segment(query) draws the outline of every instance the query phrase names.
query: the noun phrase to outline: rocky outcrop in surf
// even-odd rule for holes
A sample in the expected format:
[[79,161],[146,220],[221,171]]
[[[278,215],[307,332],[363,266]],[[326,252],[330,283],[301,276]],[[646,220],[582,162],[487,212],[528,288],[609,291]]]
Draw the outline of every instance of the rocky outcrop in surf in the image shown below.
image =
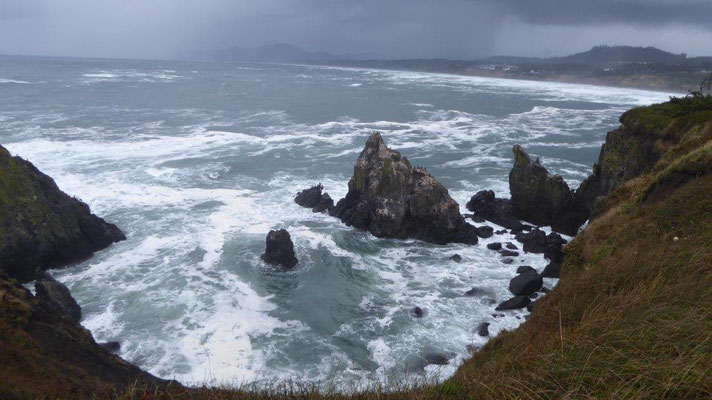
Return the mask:
[[268,264],[278,266],[285,269],[291,269],[299,262],[295,256],[293,243],[287,230],[283,229],[278,230],[273,230],[268,233],[266,240],[266,247],[265,252],[261,257],[262,260]]
[[539,158],[533,161],[529,156],[519,145],[515,145],[513,149],[514,157],[514,165],[509,174],[509,184],[511,195],[511,202],[514,214],[517,218],[539,226],[550,226],[553,230],[570,235],[575,235],[578,229],[588,218],[588,214],[585,209],[577,200],[573,192],[560,175],[551,175],[541,164]]
[[297,204],[303,207],[311,208],[313,212],[324,212],[329,213],[333,212],[334,202],[327,192],[322,193],[323,189],[323,185],[320,184],[304,190],[298,193],[294,200]]
[[466,204],[466,208],[474,213],[473,218],[481,218],[489,221],[509,229],[517,230],[521,229],[523,225],[515,215],[513,205],[509,199],[505,199],[497,198],[493,190],[483,190],[475,194]]
[[476,244],[478,239],[475,228],[467,223],[460,213],[458,203],[450,197],[448,191],[429,173],[422,167],[412,167],[409,161],[398,152],[387,147],[379,132],[370,136],[354,167],[354,173],[348,184],[348,194],[337,203],[333,215],[339,218],[347,225],[366,230],[378,237],[386,237],[402,239],[409,238],[417,239],[437,244],[457,243]]
[[36,271],[60,267],[86,259],[95,252],[125,238],[124,234],[114,225],[91,213],[88,205],[77,199],[66,194],[58,188],[53,179],[39,171],[33,164],[19,157],[13,157],[4,147],[0,146],[0,266],[9,276],[22,282],[27,282],[34,279]]

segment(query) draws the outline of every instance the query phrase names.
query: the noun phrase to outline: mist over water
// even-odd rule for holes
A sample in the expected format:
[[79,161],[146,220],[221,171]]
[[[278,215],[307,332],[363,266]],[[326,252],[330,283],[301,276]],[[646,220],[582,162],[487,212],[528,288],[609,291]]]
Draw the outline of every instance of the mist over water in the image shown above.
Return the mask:
[[[427,366],[426,371],[446,378],[467,355],[466,345],[482,345],[486,340],[472,331],[481,322],[490,322],[491,335],[522,323],[525,312],[505,312],[505,317],[493,319],[494,303],[509,298],[507,286],[519,265],[530,265],[540,271],[546,263],[541,255],[523,254],[510,266],[484,245],[492,241],[514,241],[510,235],[496,236],[475,246],[456,245],[438,246],[421,242],[379,239],[341,224],[338,220],[295,205],[295,192],[321,182],[334,200],[343,197],[357,157],[371,131],[380,130],[389,146],[430,171],[462,206],[477,190],[493,188],[499,196],[508,196],[507,175],[512,164],[511,147],[517,142],[575,187],[589,172],[607,132],[617,126],[620,113],[633,106],[668,100],[666,93],[575,85],[415,73],[301,66],[188,62],[88,60],[1,57],[0,62],[0,142],[54,178],[61,189],[86,201],[95,213],[118,225],[129,237],[83,263],[52,274],[68,286],[83,309],[83,323],[98,341],[120,341],[122,357],[159,376],[189,383],[236,383],[291,379],[319,382],[332,379],[344,384],[402,374],[419,353],[436,352],[455,357],[449,366]],[[259,261],[267,231],[283,227],[290,230],[300,264],[290,272],[277,271]],[[488,295],[465,298],[462,293],[476,286]],[[421,320],[410,315],[414,305],[426,310]],[[446,260],[455,253],[462,255],[462,264]],[[545,279],[550,289],[556,280]]]

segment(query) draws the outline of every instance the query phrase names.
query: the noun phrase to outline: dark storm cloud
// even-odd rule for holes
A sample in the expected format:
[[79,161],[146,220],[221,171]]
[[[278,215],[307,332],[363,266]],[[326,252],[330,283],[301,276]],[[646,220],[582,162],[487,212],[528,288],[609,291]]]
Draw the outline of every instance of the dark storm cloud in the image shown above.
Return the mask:
[[703,27],[712,28],[712,1],[708,0],[546,0],[538,1],[516,0],[496,0],[495,2],[505,7],[505,13],[519,17],[524,22],[541,25],[612,24],[619,23],[649,25],[674,24],[684,24],[697,25]]
[[673,51],[708,52],[712,38],[712,0],[424,0],[0,0],[0,53],[141,57],[169,57],[234,46],[256,46],[278,42],[287,42],[313,50],[323,50],[339,53],[366,53],[384,57],[447,57],[470,58],[494,54],[551,55],[583,50],[592,45],[604,43],[615,44],[656,45]]

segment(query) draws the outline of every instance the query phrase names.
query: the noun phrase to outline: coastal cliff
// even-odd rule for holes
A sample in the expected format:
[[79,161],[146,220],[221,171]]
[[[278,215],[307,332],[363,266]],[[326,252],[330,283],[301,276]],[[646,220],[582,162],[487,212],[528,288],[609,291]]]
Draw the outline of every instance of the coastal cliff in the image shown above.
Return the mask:
[[19,157],[13,157],[4,147],[0,146],[0,269],[5,271],[7,275],[22,282],[27,282],[34,279],[36,272],[59,267],[84,260],[97,251],[105,248],[114,243],[125,239],[124,234],[114,225],[91,213],[87,204],[62,192],[57,186],[53,179],[39,171],[32,163]]
[[[666,103],[633,109],[621,116],[621,126],[608,134],[592,175],[571,195],[592,218],[586,228],[564,247],[559,284],[550,292],[537,300],[529,319],[514,331],[500,333],[462,365],[453,377],[437,385],[414,388],[379,387],[350,395],[324,393],[311,386],[279,386],[261,391],[226,388],[196,388],[170,387],[158,390],[139,381],[130,391],[110,398],[129,399],[155,398],[188,399],[275,399],[288,398],[431,399],[608,398],[710,398],[712,394],[712,340],[712,251],[712,97],[698,96],[672,100]],[[0,278],[0,306],[4,307],[0,323],[3,350],[2,377],[11,376],[6,369],[20,373],[16,365],[26,365],[31,376],[66,382],[79,375],[86,379],[72,388],[104,397],[109,378],[92,370],[92,363],[75,360],[82,368],[79,374],[70,369],[51,368],[44,372],[38,363],[16,362],[34,356],[36,339],[20,330],[20,339],[16,339],[16,321],[31,327],[28,315],[44,315],[43,306],[25,290],[6,278]],[[471,208],[511,217],[514,207],[510,201],[496,202],[493,192],[473,197]],[[348,189],[353,200],[341,205],[342,213],[360,205],[369,173],[360,171],[358,162]],[[36,386],[19,376],[12,387],[37,395],[53,397],[47,386]],[[64,357],[56,343],[39,354],[53,364]],[[71,319],[50,314],[51,326],[65,326]],[[87,335],[72,327],[67,333],[83,340]],[[125,387],[122,375],[114,378],[119,392]],[[373,139],[372,148],[380,154],[382,140]],[[374,171],[382,171],[386,163],[379,161]],[[545,183],[552,177],[547,174],[537,174]],[[535,166],[531,160],[519,166]],[[375,190],[383,185],[373,180]],[[11,313],[4,311],[9,307],[18,308]]]

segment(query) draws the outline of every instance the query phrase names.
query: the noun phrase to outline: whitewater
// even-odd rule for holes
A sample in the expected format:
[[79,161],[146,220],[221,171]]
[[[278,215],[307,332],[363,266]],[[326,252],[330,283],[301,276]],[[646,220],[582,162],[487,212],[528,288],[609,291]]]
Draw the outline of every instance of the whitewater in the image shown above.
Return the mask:
[[[477,190],[492,189],[501,197],[509,196],[507,176],[512,164],[511,146],[519,144],[574,187],[589,174],[607,131],[617,128],[619,115],[630,107],[665,101],[670,94],[628,89],[406,72],[291,65],[15,57],[0,57],[0,143],[53,177],[61,189],[87,202],[95,213],[118,225],[128,237],[84,262],[52,274],[68,286],[83,310],[82,323],[99,342],[120,341],[120,356],[156,375],[190,384],[234,384],[294,379],[313,382],[335,381],[347,385],[404,374],[419,355],[431,351],[451,357],[450,365],[426,367],[424,372],[447,378],[468,355],[467,346],[479,347],[487,341],[472,330],[481,322],[490,322],[490,334],[513,329],[523,322],[526,311],[509,311],[496,318],[492,301],[510,298],[507,286],[519,265],[530,265],[540,271],[547,263],[541,255],[523,253],[507,266],[497,253],[486,249],[487,242],[516,242],[512,235],[496,235],[473,246],[455,244],[439,246],[412,240],[379,239],[341,224],[337,219],[299,207],[292,201],[297,192],[321,182],[334,200],[343,197],[357,157],[370,133],[381,131],[388,145],[433,174],[462,207]],[[268,230],[286,227],[294,240],[299,266],[285,273],[260,262]],[[462,294],[476,286],[487,295],[469,298]],[[415,318],[410,310],[417,305],[424,310],[424,318]],[[448,260],[454,253],[463,256],[461,264]],[[545,287],[552,288],[557,280],[545,279]]]

